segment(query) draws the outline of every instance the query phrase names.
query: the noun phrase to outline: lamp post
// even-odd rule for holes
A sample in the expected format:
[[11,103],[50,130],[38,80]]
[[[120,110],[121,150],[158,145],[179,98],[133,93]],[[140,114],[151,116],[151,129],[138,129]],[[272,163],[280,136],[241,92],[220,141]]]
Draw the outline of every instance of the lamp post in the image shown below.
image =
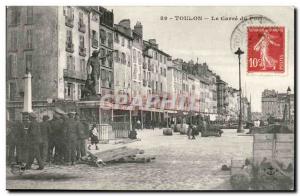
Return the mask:
[[287,112],[288,121],[287,121],[290,125],[291,121],[291,114],[290,110],[291,112],[290,107],[290,97],[291,91],[290,87],[288,87],[287,92],[287,96],[288,108],[288,112],[287,110],[288,114]]
[[239,48],[238,49],[234,54],[238,55],[239,65],[239,94],[240,98],[239,103],[239,122],[238,126],[237,133],[241,133],[243,132],[242,121],[242,109],[241,105],[242,101],[241,92],[241,55],[245,53]]

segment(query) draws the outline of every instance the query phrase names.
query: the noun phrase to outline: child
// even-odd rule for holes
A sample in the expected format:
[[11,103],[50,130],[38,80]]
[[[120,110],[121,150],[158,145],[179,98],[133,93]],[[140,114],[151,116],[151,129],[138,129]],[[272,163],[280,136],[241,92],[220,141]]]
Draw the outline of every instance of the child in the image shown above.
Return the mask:
[[91,144],[91,145],[89,145],[88,149],[91,150],[91,146],[92,145],[95,144],[96,148],[96,150],[99,150],[97,145],[99,142],[98,135],[98,131],[96,127],[96,124],[93,124],[92,127],[91,131],[90,129]]

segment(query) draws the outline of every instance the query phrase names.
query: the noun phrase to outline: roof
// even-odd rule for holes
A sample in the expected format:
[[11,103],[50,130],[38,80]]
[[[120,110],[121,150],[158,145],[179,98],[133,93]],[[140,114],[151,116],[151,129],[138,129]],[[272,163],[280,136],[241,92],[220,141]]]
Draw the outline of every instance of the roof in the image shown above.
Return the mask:
[[149,48],[150,48],[155,50],[162,54],[163,54],[168,57],[170,57],[172,56],[163,51],[157,48],[152,46],[152,45],[149,41],[143,40],[144,44],[146,43],[149,47],[146,48],[147,51]]

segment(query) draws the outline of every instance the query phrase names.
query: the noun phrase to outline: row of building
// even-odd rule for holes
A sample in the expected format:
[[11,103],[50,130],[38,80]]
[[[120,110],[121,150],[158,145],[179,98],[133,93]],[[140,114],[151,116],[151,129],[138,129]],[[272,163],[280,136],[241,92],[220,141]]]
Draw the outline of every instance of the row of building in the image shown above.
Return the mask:
[[289,86],[286,93],[284,93],[273,90],[265,89],[262,93],[262,99],[261,97],[262,105],[262,112],[260,117],[262,120],[266,120],[271,117],[275,119],[282,120],[290,120],[292,123],[294,120],[294,94],[291,94],[291,90]]
[[[212,121],[219,120],[237,120],[239,112],[239,91],[231,87],[209,68],[206,63],[196,63],[192,61],[186,62],[178,58],[174,58],[159,46],[155,39],[144,40],[142,23],[137,21],[131,29],[131,20],[125,19],[115,24],[113,12],[102,7],[71,6],[55,7],[21,7],[7,7],[7,89],[7,114],[10,119],[20,119],[24,92],[24,86],[23,77],[27,69],[32,73],[32,91],[33,107],[42,114],[50,107],[57,104],[76,106],[79,110],[93,121],[104,123],[112,121],[127,121],[130,115],[140,118],[145,122],[161,121],[171,114],[188,114],[195,115],[200,114],[208,116]],[[102,105],[96,100],[83,100],[82,93],[87,76],[90,71],[87,65],[87,60],[95,50],[100,51],[100,77],[95,90],[100,97],[108,94],[115,95],[126,95],[131,98],[140,95],[147,97],[154,94],[161,100],[164,96],[171,97],[183,96],[190,97],[195,97],[197,107],[189,108],[187,103],[186,107],[180,111],[176,108],[164,108],[154,107],[146,109],[142,107],[131,109],[125,105],[116,107],[112,99],[111,110],[103,109]],[[251,104],[246,98],[242,98],[243,119],[248,120],[251,113]]]

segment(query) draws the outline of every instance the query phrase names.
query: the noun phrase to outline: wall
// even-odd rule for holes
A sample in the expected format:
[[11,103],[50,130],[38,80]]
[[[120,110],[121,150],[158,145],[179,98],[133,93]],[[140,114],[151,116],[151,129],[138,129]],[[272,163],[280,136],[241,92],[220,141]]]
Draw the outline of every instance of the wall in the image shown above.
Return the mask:
[[[20,19],[20,24],[15,27],[8,26],[7,31],[7,47],[8,51],[7,54],[15,53],[17,57],[17,62],[16,67],[13,68],[15,75],[15,79],[7,81],[8,83],[12,81],[17,83],[17,94],[24,91],[23,77],[25,73],[26,62],[25,57],[26,54],[32,54],[32,94],[33,100],[44,100],[48,98],[57,98],[58,94],[57,89],[58,85],[57,76],[57,59],[58,53],[57,26],[58,22],[57,17],[57,7],[33,7],[33,24],[27,24],[27,7],[24,6],[19,8],[21,12]],[[18,38],[17,51],[10,51],[10,38],[12,30],[16,30]],[[33,46],[32,49],[26,49],[26,31],[32,29],[33,35],[32,42]],[[10,6],[8,9],[8,22],[10,19]],[[18,100],[22,101],[23,97],[19,96]]]

